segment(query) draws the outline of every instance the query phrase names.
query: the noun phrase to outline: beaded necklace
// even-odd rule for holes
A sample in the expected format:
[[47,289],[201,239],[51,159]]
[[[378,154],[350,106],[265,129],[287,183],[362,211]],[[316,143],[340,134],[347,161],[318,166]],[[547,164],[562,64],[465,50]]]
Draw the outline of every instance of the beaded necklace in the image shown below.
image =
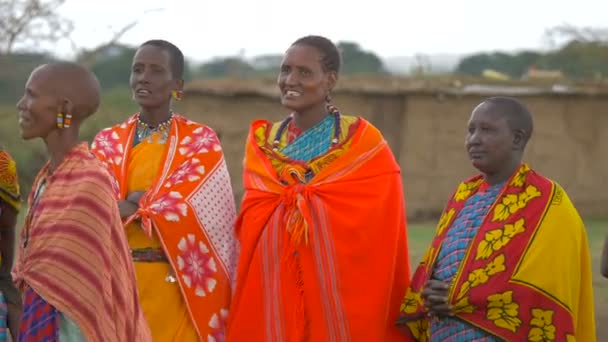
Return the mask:
[[[332,140],[332,145],[338,144],[341,133],[340,118],[340,113],[337,107],[331,105],[327,105],[327,107],[329,114],[334,116],[334,137]],[[288,125],[293,119],[293,114],[291,114],[282,122],[277,131],[273,140],[273,149],[276,153],[278,150],[278,146],[280,142],[280,139]]]
[[161,134],[160,138],[158,139],[158,143],[164,143],[167,141],[169,134],[169,130],[172,118],[173,118],[173,112],[171,112],[168,119],[160,123],[156,126],[151,126],[144,122],[140,118],[140,114],[137,115],[137,127],[136,132],[138,140],[136,141],[141,142],[147,139],[149,143],[153,141],[149,138],[157,132]]

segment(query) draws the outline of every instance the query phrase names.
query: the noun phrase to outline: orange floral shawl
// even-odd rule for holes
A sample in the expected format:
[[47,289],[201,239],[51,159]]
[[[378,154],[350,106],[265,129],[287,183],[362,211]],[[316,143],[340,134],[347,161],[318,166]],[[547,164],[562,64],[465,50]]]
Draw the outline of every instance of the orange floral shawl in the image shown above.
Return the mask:
[[[208,127],[174,113],[163,164],[154,185],[140,200],[140,208],[135,215],[127,220],[126,225],[137,218],[141,218],[143,228],[150,235],[154,228],[162,243],[164,251],[175,272],[192,320],[201,339],[216,335],[224,329],[224,323],[232,295],[232,287],[235,277],[238,246],[233,231],[235,212],[234,197],[226,164],[219,141],[214,131]],[[92,150],[100,160],[104,162],[114,177],[116,199],[126,198],[127,166],[137,124],[137,113],[122,124],[101,131],[94,140]]]

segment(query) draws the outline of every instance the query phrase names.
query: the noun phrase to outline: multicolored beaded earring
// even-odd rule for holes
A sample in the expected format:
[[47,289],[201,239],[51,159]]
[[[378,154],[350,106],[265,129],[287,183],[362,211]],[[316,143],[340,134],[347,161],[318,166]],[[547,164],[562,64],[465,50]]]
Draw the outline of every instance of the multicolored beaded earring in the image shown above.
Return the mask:
[[182,100],[184,96],[184,92],[181,90],[173,90],[172,93],[172,98],[177,101],[181,101]]
[[64,114],[60,112],[57,115],[57,127],[61,129],[68,128],[71,126],[71,122],[72,116],[71,114]]

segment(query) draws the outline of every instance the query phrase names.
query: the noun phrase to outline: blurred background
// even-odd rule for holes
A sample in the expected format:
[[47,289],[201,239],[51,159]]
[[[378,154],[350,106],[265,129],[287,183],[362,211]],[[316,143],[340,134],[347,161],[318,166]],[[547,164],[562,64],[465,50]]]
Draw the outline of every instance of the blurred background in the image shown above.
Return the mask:
[[[598,0],[558,1],[541,0],[483,1],[479,0],[445,1],[374,0],[357,2],[310,0],[299,4],[275,0],[169,1],[131,1],[0,0],[0,142],[17,160],[24,195],[28,195],[33,178],[47,158],[41,142],[21,142],[18,132],[15,104],[21,96],[29,73],[38,65],[53,60],[73,60],[88,66],[96,73],[104,89],[101,110],[83,126],[82,138],[89,141],[100,129],[120,122],[137,111],[128,87],[131,59],[138,45],[149,39],[166,39],[180,47],[187,59],[185,100],[176,104],[176,111],[215,128],[222,141],[238,201],[242,195],[241,174],[244,143],[250,121],[256,119],[281,120],[288,112],[280,106],[276,78],[282,55],[292,42],[303,35],[318,34],[332,39],[342,51],[343,67],[333,99],[343,113],[365,117],[381,129],[401,166],[406,197],[412,262],[417,264],[432,236],[434,225],[450,193],[459,181],[473,173],[463,147],[467,119],[474,106],[485,98],[496,95],[515,96],[529,106],[534,115],[535,131],[525,157],[531,166],[560,183],[570,195],[587,224],[593,256],[598,323],[608,321],[608,280],[599,277],[599,256],[608,225],[608,27],[605,20],[608,2]],[[598,339],[608,341],[608,327],[598,324]]]

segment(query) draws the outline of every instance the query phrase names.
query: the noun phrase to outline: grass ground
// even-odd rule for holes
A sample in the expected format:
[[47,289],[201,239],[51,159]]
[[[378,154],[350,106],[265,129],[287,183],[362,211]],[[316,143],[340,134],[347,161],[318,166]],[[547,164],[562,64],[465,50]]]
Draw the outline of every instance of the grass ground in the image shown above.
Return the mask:
[[[596,321],[598,341],[608,341],[608,325],[604,325],[608,320],[608,279],[603,278],[599,271],[600,258],[604,239],[608,231],[608,220],[587,220],[586,225],[592,258],[592,264],[594,293],[596,317]],[[414,268],[420,261],[434,234],[434,230],[433,223],[423,224],[408,224],[408,234],[410,254],[410,259],[413,273]]]

